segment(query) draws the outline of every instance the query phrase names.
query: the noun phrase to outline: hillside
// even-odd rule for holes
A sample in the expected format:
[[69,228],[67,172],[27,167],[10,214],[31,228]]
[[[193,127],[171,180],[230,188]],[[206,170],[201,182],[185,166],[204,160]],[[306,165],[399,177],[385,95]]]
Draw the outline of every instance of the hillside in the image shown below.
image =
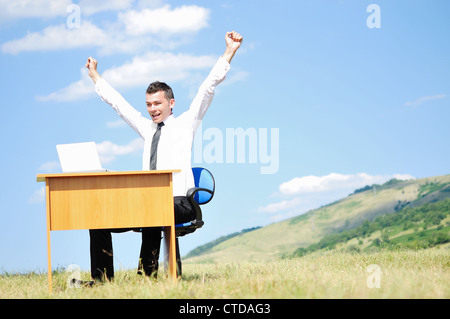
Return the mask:
[[340,200],[290,219],[252,230],[240,232],[197,248],[186,256],[185,262],[191,262],[202,263],[239,260],[260,261],[291,255],[300,248],[307,248],[320,241],[324,237],[357,228],[367,222],[373,221],[380,216],[401,211],[407,208],[419,207],[427,203],[436,203],[450,197],[450,175],[404,181],[392,180],[382,185],[367,186]]
[[381,248],[392,249],[404,248],[415,249],[420,249],[432,247],[450,242],[450,197],[443,200],[425,204],[415,207],[407,207],[400,209],[394,213],[382,215],[371,221],[367,220],[360,226],[340,232],[331,234],[325,236],[318,242],[313,244],[306,248],[302,247],[298,248],[291,256],[302,256],[317,251],[338,249],[346,251],[376,251]]

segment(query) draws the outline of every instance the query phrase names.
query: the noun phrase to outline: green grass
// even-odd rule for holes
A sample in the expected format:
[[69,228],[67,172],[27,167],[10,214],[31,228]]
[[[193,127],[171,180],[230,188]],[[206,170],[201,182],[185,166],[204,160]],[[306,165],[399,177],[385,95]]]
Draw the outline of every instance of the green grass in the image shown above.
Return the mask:
[[[0,276],[0,299],[15,298],[54,298],[58,299],[73,298],[113,298],[117,299],[134,298],[162,298],[166,299],[181,298],[193,299],[202,298],[213,299],[232,298],[283,299],[312,298],[439,298],[448,299],[450,295],[450,249],[443,247],[423,250],[383,251],[372,253],[353,253],[339,252],[317,253],[298,258],[279,259],[263,262],[233,262],[227,263],[193,264],[186,263],[183,268],[183,277],[175,283],[160,273],[157,281],[136,275],[135,270],[117,270],[114,282],[100,285],[90,288],[68,288],[67,284],[68,274],[64,271],[56,271],[53,276],[53,293],[49,295],[47,289],[47,274],[9,274]],[[368,271],[370,265],[375,265],[380,271],[380,288],[370,288],[367,281],[375,274]],[[88,280],[90,275],[86,272],[81,272],[81,279]]]

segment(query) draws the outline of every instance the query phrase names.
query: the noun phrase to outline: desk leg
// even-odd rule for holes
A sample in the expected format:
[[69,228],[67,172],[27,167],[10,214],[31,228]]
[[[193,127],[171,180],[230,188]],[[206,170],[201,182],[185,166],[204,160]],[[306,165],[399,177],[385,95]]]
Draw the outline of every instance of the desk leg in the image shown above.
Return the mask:
[[169,275],[175,282],[177,279],[177,274],[176,267],[177,267],[176,256],[175,232],[174,226],[168,226],[164,227],[164,238],[165,250],[164,248],[165,254],[165,260],[168,265],[169,271]]
[[50,236],[50,232],[48,229],[47,234],[47,240],[48,258],[48,289],[50,295],[52,292],[52,278],[51,259],[51,247]]
[[46,179],[46,200],[47,220],[47,241],[48,261],[48,290],[50,295],[52,292],[52,280],[51,261],[51,251],[50,226],[50,215],[51,217],[50,210],[50,196],[49,181],[50,180]]

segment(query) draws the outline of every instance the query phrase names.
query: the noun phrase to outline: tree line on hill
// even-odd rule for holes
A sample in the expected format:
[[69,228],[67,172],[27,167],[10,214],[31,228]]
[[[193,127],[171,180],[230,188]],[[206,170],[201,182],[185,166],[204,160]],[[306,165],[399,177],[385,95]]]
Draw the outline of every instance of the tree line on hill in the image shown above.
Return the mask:
[[[433,203],[427,203],[418,207],[405,207],[393,213],[383,215],[378,217],[372,221],[367,220],[361,225],[355,228],[324,236],[320,241],[305,248],[300,246],[293,254],[292,257],[300,257],[308,253],[324,249],[334,249],[337,244],[344,243],[355,238],[359,239],[359,245],[363,243],[362,239],[366,238],[377,231],[381,231],[381,235],[373,241],[366,249],[372,249],[385,248],[389,249],[406,248],[420,249],[434,246],[445,243],[450,242],[450,224],[442,225],[441,221],[450,215],[450,198],[447,199]],[[389,237],[394,233],[410,230],[413,229],[412,233],[390,240]],[[361,250],[353,245],[350,249]]]
[[351,194],[349,195],[352,195],[367,191],[379,188],[383,186],[388,186],[401,183],[405,181],[403,181],[394,178],[386,182],[382,185],[376,184],[371,185],[367,185],[361,188],[357,189]]

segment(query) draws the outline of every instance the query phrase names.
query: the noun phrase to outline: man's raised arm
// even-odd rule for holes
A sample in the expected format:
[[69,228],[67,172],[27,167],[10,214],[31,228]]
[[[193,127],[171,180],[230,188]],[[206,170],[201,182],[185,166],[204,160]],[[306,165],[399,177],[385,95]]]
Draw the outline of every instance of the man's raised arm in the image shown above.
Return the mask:
[[121,118],[141,136],[145,137],[145,132],[149,127],[148,123],[149,119],[143,117],[141,113],[135,109],[124,99],[122,95],[109,85],[100,75],[97,70],[98,61],[93,58],[89,57],[85,66],[89,69],[89,75],[92,79],[95,85],[95,90],[102,100],[111,106]]
[[243,38],[239,33],[233,31],[231,32],[227,32],[225,36],[226,46],[225,52],[218,60],[206,78],[201,85],[189,109],[189,114],[192,116],[194,125],[194,130],[196,130],[213,100],[215,89],[224,79],[230,68],[230,63],[238,49],[241,45]]

